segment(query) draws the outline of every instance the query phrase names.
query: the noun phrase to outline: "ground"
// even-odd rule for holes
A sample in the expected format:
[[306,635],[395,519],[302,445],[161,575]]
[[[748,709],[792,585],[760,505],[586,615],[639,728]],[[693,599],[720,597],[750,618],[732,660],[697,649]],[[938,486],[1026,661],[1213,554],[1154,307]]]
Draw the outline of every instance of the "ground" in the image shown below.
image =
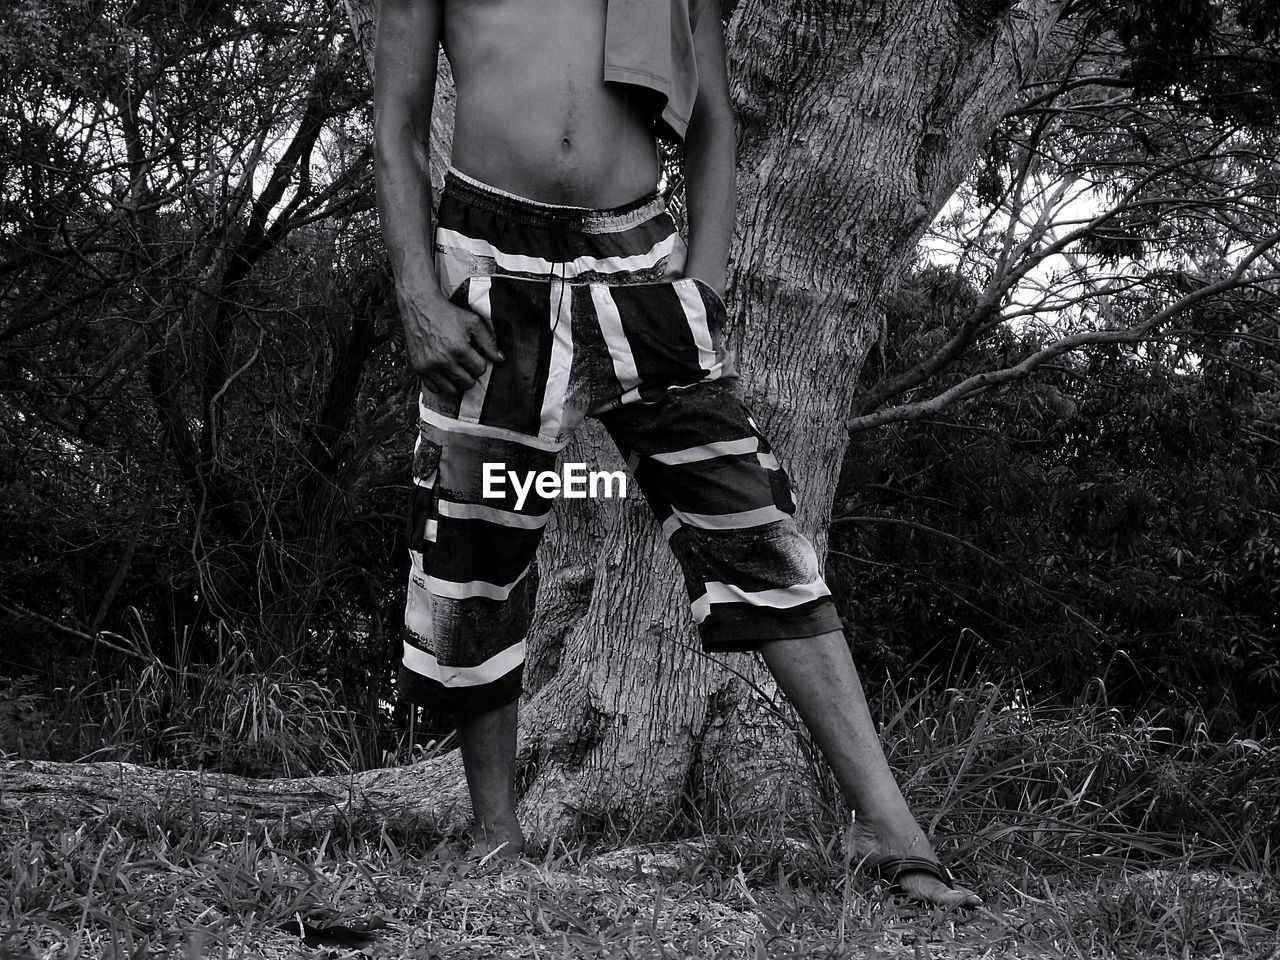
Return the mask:
[[[1267,731],[1214,730],[1202,715],[1175,727],[1159,716],[1124,717],[1096,691],[1067,704],[1026,705],[1022,691],[988,683],[956,687],[938,683],[906,698],[885,690],[876,704],[887,755],[916,815],[959,880],[979,892],[988,906],[969,915],[913,907],[849,867],[844,839],[851,819],[824,764],[786,770],[785,784],[750,809],[732,794],[681,798],[678,812],[649,827],[586,815],[559,840],[532,846],[519,862],[467,860],[469,837],[408,814],[375,814],[355,796],[320,827],[308,813],[288,818],[231,800],[187,777],[135,778],[121,799],[104,799],[81,785],[62,798],[0,789],[0,960],[359,957],[609,960],[763,960],[767,958],[1143,958],[1280,960],[1280,740]],[[322,778],[347,796],[349,772],[333,770]],[[119,760],[128,760],[135,741],[118,735]]]
[[192,824],[179,817],[171,800],[168,810],[142,802],[76,823],[7,824],[0,863],[0,957],[222,957],[591,958],[667,958],[932,957],[1280,957],[1280,893],[1273,877],[1179,865],[1068,864],[1037,876],[1010,860],[1003,871],[979,875],[965,862],[955,868],[985,896],[990,908],[968,915],[919,909],[845,869],[838,840],[822,843],[818,831],[782,833],[779,821],[743,821],[733,833],[619,846],[603,837],[568,848],[560,844],[515,863],[465,861],[462,838],[438,837],[404,824],[357,824],[313,838],[273,839],[271,829],[237,830],[223,823]]

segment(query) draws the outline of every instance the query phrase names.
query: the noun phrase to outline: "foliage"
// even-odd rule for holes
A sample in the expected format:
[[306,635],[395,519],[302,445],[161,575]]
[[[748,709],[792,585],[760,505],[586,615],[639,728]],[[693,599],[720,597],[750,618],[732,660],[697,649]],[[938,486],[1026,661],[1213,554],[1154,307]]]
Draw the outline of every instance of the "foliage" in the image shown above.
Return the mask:
[[341,6],[268,0],[189,5],[21,0],[4,8],[0,45],[0,413],[0,628],[7,633],[6,669],[47,669],[51,650],[73,676],[105,668],[86,636],[125,629],[135,615],[164,657],[185,643],[202,663],[216,656],[219,623],[259,639],[264,662],[281,655],[328,668],[368,695],[370,714],[390,680],[392,647],[381,625],[398,614],[397,589],[404,579],[398,517],[413,424],[409,384],[391,337],[385,266],[374,242],[367,121],[368,82]]
[[929,250],[950,267],[922,267],[887,305],[885,335],[865,369],[831,535],[830,571],[860,662],[896,672],[922,655],[934,666],[1018,677],[1037,694],[1069,693],[1103,677],[1115,702],[1131,709],[1148,703],[1203,705],[1220,731],[1273,713],[1280,680],[1276,465],[1280,294],[1280,195],[1275,174],[1280,153],[1280,40],[1272,6],[1251,1],[1105,4],[1072,0],[1054,45],[992,138],[973,176],[931,231]]
[[394,759],[394,734],[385,728],[386,716],[352,711],[340,692],[282,659],[260,667],[250,642],[224,630],[218,632],[217,656],[207,665],[190,660],[190,647],[178,650],[171,666],[146,645],[145,634],[137,649],[139,666],[106,676],[95,674],[63,686],[41,685],[32,676],[0,681],[0,757],[81,761],[117,760],[173,769],[203,769],[256,777],[287,777],[342,773],[385,765]]
[[1124,46],[1129,59],[1122,76],[1139,96],[1165,95],[1187,102],[1200,101],[1209,105],[1218,121],[1246,119],[1264,125],[1274,125],[1276,96],[1280,93],[1280,69],[1272,58],[1258,55],[1260,47],[1280,41],[1280,15],[1268,0],[1181,0],[1171,3],[1154,0],[1131,0],[1121,3],[1074,0],[1071,15],[1087,20],[1090,31],[1097,35],[1111,34]]
[[[1102,677],[1118,703],[1131,707],[1148,702],[1201,704],[1223,731],[1273,709],[1280,689],[1280,526],[1280,380],[1276,317],[1242,298],[1195,313],[1177,344],[1095,347],[1041,372],[1035,381],[1001,388],[951,412],[858,436],[848,453],[831,536],[829,569],[859,660],[894,672],[921,655],[938,668],[953,662],[1021,679],[1033,692],[1067,695]],[[948,270],[931,266],[918,273],[890,304],[884,362],[890,371],[912,364],[941,337],[976,294]],[[1037,334],[1004,332],[970,353],[954,376],[1036,349]]]

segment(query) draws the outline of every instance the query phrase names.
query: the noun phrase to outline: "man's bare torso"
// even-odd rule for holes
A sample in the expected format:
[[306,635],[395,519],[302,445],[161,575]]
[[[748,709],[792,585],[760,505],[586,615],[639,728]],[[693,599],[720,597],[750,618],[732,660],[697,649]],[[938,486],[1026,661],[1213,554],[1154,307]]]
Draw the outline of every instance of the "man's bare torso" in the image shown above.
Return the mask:
[[452,165],[462,172],[507,191],[542,202],[594,207],[619,206],[655,188],[660,170],[651,113],[644,90],[602,81],[606,0],[446,0],[442,41],[453,72],[457,95]]

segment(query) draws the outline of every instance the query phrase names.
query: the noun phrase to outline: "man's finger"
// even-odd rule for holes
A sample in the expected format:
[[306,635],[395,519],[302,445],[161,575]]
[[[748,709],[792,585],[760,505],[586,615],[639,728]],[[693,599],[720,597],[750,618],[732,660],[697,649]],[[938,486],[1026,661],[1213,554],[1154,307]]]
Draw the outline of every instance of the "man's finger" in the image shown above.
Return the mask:
[[488,320],[476,314],[476,319],[471,332],[471,342],[479,352],[492,362],[502,362],[506,357],[499,349],[491,326]]
[[479,378],[490,364],[477,351],[469,351],[458,358],[457,364],[473,377]]
[[419,376],[421,386],[429,392],[439,394],[449,392],[449,388],[434,374],[423,374]]
[[477,378],[459,366],[452,366],[442,371],[441,375],[450,385],[452,389],[459,393],[464,392],[477,382]]

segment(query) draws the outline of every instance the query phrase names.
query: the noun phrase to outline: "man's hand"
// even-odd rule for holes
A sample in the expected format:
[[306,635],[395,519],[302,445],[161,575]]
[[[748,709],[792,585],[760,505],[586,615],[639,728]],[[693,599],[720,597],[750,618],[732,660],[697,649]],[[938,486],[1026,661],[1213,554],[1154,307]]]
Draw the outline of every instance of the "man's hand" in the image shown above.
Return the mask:
[[432,200],[427,157],[444,0],[381,0],[375,45],[374,124],[375,172],[380,220],[391,262],[410,363],[425,389],[442,394],[461,392],[472,386],[490,363],[502,360],[489,322],[474,313],[449,303],[436,284],[431,241]]
[[[397,290],[399,306],[406,335],[406,344],[410,365],[426,389],[439,394],[460,393],[473,386],[491,362],[500,362],[506,359],[498,348],[490,322],[475,312],[453,305],[434,289],[421,288],[416,290]],[[434,279],[427,279],[424,283],[434,283]]]
[[724,270],[717,273],[693,268],[686,268],[682,275],[685,278],[697,279],[713,290],[723,301],[727,294],[727,281]]

